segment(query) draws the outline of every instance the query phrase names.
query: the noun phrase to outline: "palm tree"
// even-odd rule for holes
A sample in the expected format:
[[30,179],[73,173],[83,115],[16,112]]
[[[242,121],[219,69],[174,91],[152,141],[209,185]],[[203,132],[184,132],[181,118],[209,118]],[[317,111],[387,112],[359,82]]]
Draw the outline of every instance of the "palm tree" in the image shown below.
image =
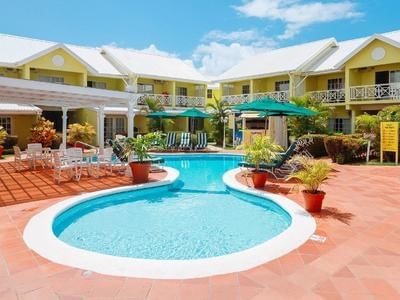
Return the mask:
[[224,128],[224,124],[223,120],[229,116],[230,110],[225,101],[222,100],[215,97],[214,98],[214,103],[209,103],[207,104],[207,108],[209,108],[213,111],[210,112],[212,116],[211,121],[214,130],[212,134],[215,140],[217,145],[221,146],[223,142]]
[[[148,127],[149,127],[149,131],[163,130],[163,128],[167,128],[166,127],[171,124],[174,124],[173,120],[169,119],[162,119],[157,118],[153,119],[150,119]],[[161,102],[151,97],[147,97],[143,100],[146,104],[146,108],[144,109],[148,112],[153,112],[164,111],[165,109]]]

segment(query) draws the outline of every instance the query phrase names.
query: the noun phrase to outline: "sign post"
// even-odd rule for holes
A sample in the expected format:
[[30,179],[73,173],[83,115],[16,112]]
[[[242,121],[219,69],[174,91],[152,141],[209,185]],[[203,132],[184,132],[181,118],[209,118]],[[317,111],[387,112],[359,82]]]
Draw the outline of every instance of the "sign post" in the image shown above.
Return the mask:
[[399,123],[397,122],[381,122],[381,126],[380,130],[381,136],[381,146],[380,153],[381,163],[383,163],[383,152],[394,152],[395,154],[395,163],[398,164],[398,159],[399,157],[398,152],[399,144],[398,146],[399,138]]

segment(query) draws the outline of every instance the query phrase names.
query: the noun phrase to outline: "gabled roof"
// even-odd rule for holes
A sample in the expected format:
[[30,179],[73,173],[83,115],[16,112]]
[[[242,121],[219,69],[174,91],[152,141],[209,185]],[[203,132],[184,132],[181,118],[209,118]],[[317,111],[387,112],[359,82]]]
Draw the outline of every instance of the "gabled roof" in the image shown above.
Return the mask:
[[206,83],[208,80],[202,75],[192,66],[179,58],[146,53],[144,52],[132,49],[125,49],[108,46],[104,46],[103,49],[106,57],[115,63],[114,64],[119,66],[119,72],[131,74],[141,77],[154,78],[158,78],[162,80],[175,80],[187,82],[199,82]]
[[9,115],[19,114],[34,115],[38,114],[42,112],[42,109],[33,105],[24,104],[6,103],[0,103],[0,114]]
[[220,76],[219,76],[218,81],[240,80],[257,77],[265,77],[277,75],[295,71],[303,71],[305,68],[331,48],[337,45],[335,39],[331,38],[329,39],[321,40],[314,42],[273,50],[253,56],[243,60]]
[[82,64],[88,68],[89,72],[95,75],[102,76],[110,75],[113,76],[121,76],[121,73],[108,61],[101,55],[101,50],[98,48],[93,48],[70,45],[48,41],[9,35],[4,34],[0,34],[0,65],[7,67],[17,67],[49,53],[57,49],[62,49],[68,53],[76,59]]
[[309,70],[309,71],[317,73],[321,73],[338,71],[342,68],[344,63],[363,49],[371,42],[377,39],[395,46],[397,47],[399,46],[395,45],[400,43],[400,31],[395,31],[376,35],[339,42],[337,47],[333,48],[324,58],[314,64]]

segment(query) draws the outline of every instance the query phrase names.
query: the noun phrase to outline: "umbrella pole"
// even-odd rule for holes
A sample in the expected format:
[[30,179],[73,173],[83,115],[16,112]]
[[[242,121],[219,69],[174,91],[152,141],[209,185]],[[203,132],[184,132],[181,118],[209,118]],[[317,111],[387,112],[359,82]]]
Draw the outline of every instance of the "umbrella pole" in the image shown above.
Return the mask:
[[265,136],[267,136],[267,118],[268,118],[266,114],[265,119]]

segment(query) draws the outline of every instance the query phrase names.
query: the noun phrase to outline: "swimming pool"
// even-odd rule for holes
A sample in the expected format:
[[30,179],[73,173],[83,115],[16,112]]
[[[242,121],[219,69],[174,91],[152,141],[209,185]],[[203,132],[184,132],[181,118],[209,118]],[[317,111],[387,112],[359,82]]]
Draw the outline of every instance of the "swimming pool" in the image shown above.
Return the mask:
[[236,167],[241,157],[229,155],[171,155],[165,156],[167,177],[161,181],[140,185],[116,188],[77,196],[57,203],[34,216],[28,223],[24,231],[24,240],[30,248],[49,260],[66,265],[110,275],[129,276],[149,278],[172,279],[194,278],[246,270],[278,257],[294,249],[306,241],[315,229],[315,223],[312,217],[294,202],[284,197],[255,190],[238,183],[234,178],[239,171]]
[[235,168],[240,158],[233,156],[200,156],[170,156],[165,158],[166,165],[177,169],[180,173],[179,180],[172,186],[139,191],[119,193],[100,197],[73,207],[56,218],[53,227],[55,235],[63,241],[75,247],[116,256],[150,259],[198,259],[224,255],[248,249],[264,242],[279,234],[289,227],[292,219],[283,209],[273,202],[254,196],[228,190],[222,180],[222,176],[227,170]]

